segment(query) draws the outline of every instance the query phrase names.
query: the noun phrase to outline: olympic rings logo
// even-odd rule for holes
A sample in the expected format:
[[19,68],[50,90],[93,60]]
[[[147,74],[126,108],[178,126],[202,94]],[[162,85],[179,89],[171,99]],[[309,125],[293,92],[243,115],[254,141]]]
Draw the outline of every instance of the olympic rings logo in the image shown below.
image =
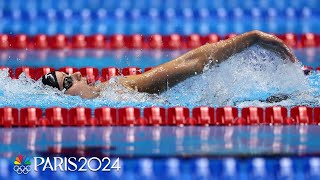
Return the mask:
[[23,165],[14,165],[14,168],[13,168],[16,173],[19,174],[28,174],[31,170],[31,169],[30,165],[25,165],[27,166]]

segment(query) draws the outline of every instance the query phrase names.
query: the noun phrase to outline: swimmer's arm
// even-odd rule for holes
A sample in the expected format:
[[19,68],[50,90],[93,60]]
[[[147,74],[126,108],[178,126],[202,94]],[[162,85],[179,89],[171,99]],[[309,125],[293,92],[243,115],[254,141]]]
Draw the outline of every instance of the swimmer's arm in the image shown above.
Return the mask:
[[289,47],[285,45],[283,41],[275,36],[260,31],[254,30],[256,31],[251,31],[226,40],[220,41],[216,43],[204,45],[197,49],[202,53],[207,53],[207,59],[203,59],[204,63],[208,63],[211,60],[215,61],[212,63],[218,63],[228,59],[231,56],[242,51],[247,48],[255,44],[261,45],[265,48],[276,52],[280,54],[284,59],[288,59],[292,61],[292,62],[296,62],[297,60]]
[[133,75],[125,77],[119,79],[120,84],[121,84],[128,88],[134,89],[140,92],[159,93],[189,77],[202,73],[203,70],[206,65],[213,65],[221,62],[233,55],[240,52],[254,44],[258,43],[268,48],[273,47],[282,47],[277,49],[276,50],[283,54],[292,55],[290,51],[282,46],[286,47],[281,40],[275,37],[259,31],[251,31],[226,40],[211,44],[207,44],[190,51],[183,55],[173,60],[158,66],[140,75]]

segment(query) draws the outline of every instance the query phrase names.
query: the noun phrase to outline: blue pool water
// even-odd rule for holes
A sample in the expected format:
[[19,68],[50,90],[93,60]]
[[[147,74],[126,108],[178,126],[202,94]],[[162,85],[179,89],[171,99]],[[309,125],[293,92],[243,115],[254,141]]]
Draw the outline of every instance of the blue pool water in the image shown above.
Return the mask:
[[293,156],[297,155],[306,156],[319,155],[320,149],[320,142],[316,140],[320,136],[319,126],[264,126],[220,127],[216,126],[208,127],[132,127],[98,127],[38,128],[34,128],[28,129],[24,128],[4,129],[0,132],[1,138],[0,153],[1,157],[8,157],[15,158],[16,154],[22,154],[28,156],[35,156],[39,155],[44,157],[49,156],[79,156],[84,155],[89,157],[94,155],[100,157],[106,156],[126,158],[132,157],[139,158],[163,158],[170,157],[183,158],[206,157],[214,158],[227,157],[280,156]]
[[[278,126],[214,127],[192,127],[102,127],[62,128],[28,128],[2,129],[0,133],[0,166],[2,170],[0,174],[1,179],[10,178],[21,179],[25,177],[43,179],[77,179],[80,174],[82,179],[101,179],[105,178],[120,179],[156,179],[160,178],[171,179],[194,179],[249,179],[287,178],[308,179],[319,179],[320,158],[318,158],[320,150],[319,137],[319,126]],[[78,157],[82,156],[99,158],[110,157],[113,163],[117,157],[120,157],[120,171],[112,170],[108,172],[83,172],[79,173],[59,171],[52,173],[48,168],[45,172],[31,170],[27,176],[19,175],[13,171],[13,162],[18,153],[30,158],[32,169],[35,162],[32,157]],[[95,168],[99,165],[94,163],[90,166]],[[78,167],[83,164],[77,163]]]

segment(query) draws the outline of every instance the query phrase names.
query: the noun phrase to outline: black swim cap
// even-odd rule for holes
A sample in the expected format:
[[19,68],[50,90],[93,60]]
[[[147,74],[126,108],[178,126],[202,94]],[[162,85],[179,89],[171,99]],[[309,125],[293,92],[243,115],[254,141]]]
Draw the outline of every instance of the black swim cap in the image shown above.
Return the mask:
[[42,83],[45,85],[52,86],[50,87],[58,88],[60,90],[58,82],[56,75],[56,74],[55,70],[54,72],[47,73],[47,74],[42,76]]

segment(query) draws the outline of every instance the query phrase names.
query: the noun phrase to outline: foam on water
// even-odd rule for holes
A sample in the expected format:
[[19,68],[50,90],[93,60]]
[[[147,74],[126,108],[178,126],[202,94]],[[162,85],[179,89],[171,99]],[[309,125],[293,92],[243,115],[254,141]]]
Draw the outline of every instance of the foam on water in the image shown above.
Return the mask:
[[[297,63],[292,63],[287,60],[283,60],[277,55],[256,45],[246,50],[231,57],[227,60],[216,66],[207,70],[206,72],[199,76],[191,78],[179,84],[162,95],[167,96],[172,104],[178,105],[182,102],[188,105],[197,104],[219,106],[231,105],[240,107],[252,105],[259,106],[270,106],[271,103],[261,102],[271,95],[280,94],[286,94],[291,95],[289,99],[275,104],[288,106],[299,105],[314,105],[319,104],[319,98],[317,98],[317,91],[319,91],[317,84],[319,84],[319,78],[315,77],[309,77],[309,81],[301,70],[301,64]],[[183,100],[187,96],[188,102],[183,102]]]
[[[85,106],[93,108],[101,106],[112,106],[116,107],[131,106],[144,107],[154,105],[158,105],[166,107],[180,105],[182,106],[193,107],[201,105],[220,106],[230,105],[239,107],[250,106],[250,105],[259,106],[282,105],[286,106],[303,105],[309,105],[314,106],[319,105],[320,85],[320,79],[319,74],[314,74],[308,77],[305,76],[301,70],[301,64],[288,62],[287,60],[282,60],[279,56],[256,45],[249,48],[244,51],[233,56],[227,60],[209,69],[206,69],[203,74],[190,78],[180,83],[174,87],[159,95],[154,95],[130,91],[121,86],[116,84],[117,79],[115,78],[110,81],[111,86],[106,87],[99,98],[93,100],[89,100],[62,94],[62,92],[50,87],[44,87],[40,81],[34,81],[26,77],[24,73],[20,75],[19,79],[10,79],[6,71],[0,71],[0,106],[11,106],[18,107],[33,106],[45,108],[52,106],[72,107],[77,106]],[[289,99],[276,103],[270,104],[262,101],[268,97],[279,93],[291,95]]]

